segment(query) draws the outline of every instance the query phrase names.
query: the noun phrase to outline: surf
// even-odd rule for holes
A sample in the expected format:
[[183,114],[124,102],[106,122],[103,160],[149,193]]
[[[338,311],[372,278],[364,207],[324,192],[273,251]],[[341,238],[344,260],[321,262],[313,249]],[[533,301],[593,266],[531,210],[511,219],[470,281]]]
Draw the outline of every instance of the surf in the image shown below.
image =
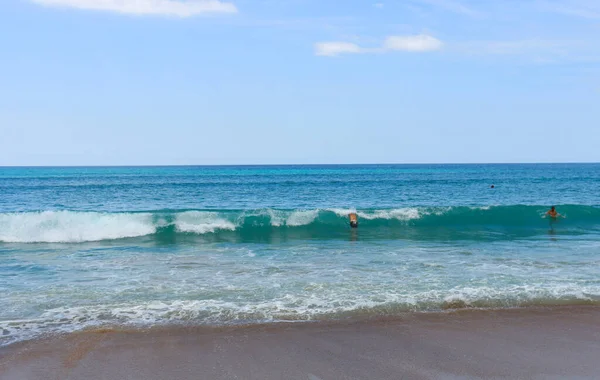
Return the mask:
[[[254,239],[275,238],[346,238],[349,232],[348,214],[356,212],[361,223],[357,233],[364,237],[373,236],[392,239],[413,238],[440,239],[463,236],[469,232],[474,236],[481,232],[502,232],[506,235],[514,234],[533,235],[548,230],[552,221],[544,218],[547,207],[530,205],[511,205],[507,206],[466,207],[409,207],[385,209],[307,209],[289,210],[269,209],[247,210],[166,210],[135,212],[48,211],[13,213],[0,213],[0,243],[76,243],[106,241],[137,238],[147,238],[162,241],[199,237],[210,239],[234,239],[250,241]],[[557,208],[566,218],[556,222],[562,232],[579,234],[600,230],[600,207],[573,205],[562,205]]]

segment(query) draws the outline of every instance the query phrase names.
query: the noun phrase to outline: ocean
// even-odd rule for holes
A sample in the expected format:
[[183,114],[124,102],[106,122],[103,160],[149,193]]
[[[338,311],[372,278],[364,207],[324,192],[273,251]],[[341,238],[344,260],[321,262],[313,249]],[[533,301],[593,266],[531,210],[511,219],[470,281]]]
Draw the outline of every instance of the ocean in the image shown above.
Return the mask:
[[[501,164],[493,165],[375,165],[243,166],[0,168],[0,345],[55,334],[102,326],[143,327],[161,325],[224,325],[387,318],[415,312],[439,312],[467,308],[510,308],[534,306],[600,304],[600,164]],[[554,220],[543,217],[552,204],[565,217]],[[349,228],[348,213],[358,213],[359,228]]]

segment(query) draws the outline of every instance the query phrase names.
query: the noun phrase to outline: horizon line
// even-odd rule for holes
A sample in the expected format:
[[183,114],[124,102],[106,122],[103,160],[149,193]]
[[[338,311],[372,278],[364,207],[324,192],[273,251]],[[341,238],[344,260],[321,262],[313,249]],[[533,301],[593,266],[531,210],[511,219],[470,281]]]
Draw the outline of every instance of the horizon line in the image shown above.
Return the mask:
[[292,163],[278,164],[274,163],[264,164],[128,164],[106,165],[97,164],[85,165],[0,165],[1,169],[8,168],[115,168],[138,167],[198,167],[254,167],[261,166],[265,167],[286,166],[359,166],[398,165],[414,166],[423,165],[543,165],[566,164],[600,164],[600,161],[569,161],[557,162],[543,161],[541,162],[443,162],[424,162],[402,163],[320,163],[316,164],[302,163]]

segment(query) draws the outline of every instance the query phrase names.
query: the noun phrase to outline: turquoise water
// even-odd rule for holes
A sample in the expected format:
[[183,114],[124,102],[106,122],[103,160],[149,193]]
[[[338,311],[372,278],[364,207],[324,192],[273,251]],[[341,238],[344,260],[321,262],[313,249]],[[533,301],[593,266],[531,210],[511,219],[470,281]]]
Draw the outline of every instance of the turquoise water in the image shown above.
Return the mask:
[[[0,168],[0,344],[93,326],[176,324],[204,324],[211,325],[379,317],[411,311],[433,311],[458,308],[600,303],[600,164],[551,164],[545,165],[424,165],[65,168]],[[543,217],[550,204],[566,217],[553,221]],[[359,216],[359,229],[348,228],[347,213],[355,211]]]

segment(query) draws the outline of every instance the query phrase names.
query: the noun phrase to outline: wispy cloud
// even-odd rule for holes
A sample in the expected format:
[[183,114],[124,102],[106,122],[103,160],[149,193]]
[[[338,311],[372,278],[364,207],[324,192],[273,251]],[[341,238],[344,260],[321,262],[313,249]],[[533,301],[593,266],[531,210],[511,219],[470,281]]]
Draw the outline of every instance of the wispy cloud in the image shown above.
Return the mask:
[[452,0],[412,0],[413,3],[418,3],[427,5],[445,10],[451,12],[465,15],[473,17],[481,17],[484,13],[471,8],[460,2]]
[[315,44],[315,54],[319,56],[336,56],[342,54],[352,54],[363,53],[364,49],[357,45],[352,43],[342,42],[322,42]]
[[543,1],[538,3],[538,4],[542,10],[557,13],[589,19],[600,19],[600,3],[596,0],[592,1],[586,0],[574,0],[568,1],[563,0],[559,1]]
[[500,56],[518,58],[527,61],[538,63],[574,62],[593,61],[600,59],[600,51],[597,46],[592,46],[582,41],[573,40],[529,39],[524,40],[502,41],[475,41],[449,46],[448,50],[464,55],[471,56]]
[[383,9],[384,7],[384,3],[376,3],[372,5],[374,6],[374,7],[379,9]]
[[391,36],[387,38],[384,43],[383,48],[386,51],[398,51],[419,52],[423,52],[439,50],[443,45],[441,41],[431,36],[422,34],[421,35],[409,36]]
[[161,15],[181,17],[189,17],[201,14],[214,13],[233,13],[237,12],[236,6],[231,3],[222,2],[218,0],[190,0],[186,1],[170,0],[30,0],[33,2],[44,6],[65,7],[88,10],[109,11],[126,14],[147,15]]
[[321,42],[315,44],[315,54],[319,56],[337,56],[343,54],[385,53],[394,51],[417,52],[426,52],[438,50],[442,48],[443,44],[440,40],[428,35],[421,34],[410,36],[391,36],[387,37],[381,46],[373,48],[365,48],[353,43],[335,41],[331,42]]

